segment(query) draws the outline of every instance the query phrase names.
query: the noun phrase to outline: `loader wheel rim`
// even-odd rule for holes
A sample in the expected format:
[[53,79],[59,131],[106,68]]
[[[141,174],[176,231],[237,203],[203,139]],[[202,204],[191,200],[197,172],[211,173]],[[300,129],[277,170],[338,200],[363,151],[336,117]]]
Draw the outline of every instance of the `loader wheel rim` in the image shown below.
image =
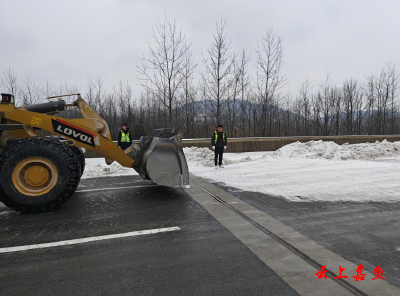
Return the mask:
[[25,195],[32,196],[38,196],[43,195],[47,193],[53,189],[57,182],[58,178],[58,171],[56,167],[50,160],[43,158],[37,157],[26,159],[17,164],[13,172],[12,177],[13,184],[16,189],[21,193]]

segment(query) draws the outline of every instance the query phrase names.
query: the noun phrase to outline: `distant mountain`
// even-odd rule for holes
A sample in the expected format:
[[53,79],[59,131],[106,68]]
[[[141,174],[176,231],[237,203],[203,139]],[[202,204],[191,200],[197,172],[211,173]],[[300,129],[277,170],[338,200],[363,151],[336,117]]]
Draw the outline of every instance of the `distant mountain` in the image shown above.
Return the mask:
[[[256,107],[261,108],[261,105],[256,103],[251,103],[245,99],[243,102],[240,100],[236,100],[234,105],[232,100],[228,101],[229,100],[221,100],[220,104],[222,107],[222,111],[225,112],[228,110],[228,105],[231,109],[235,108],[237,117],[240,116],[242,111],[242,105],[245,110],[249,109],[251,105]],[[195,110],[199,113],[204,113],[211,116],[210,110],[212,110],[217,104],[217,100],[200,100],[202,101],[197,101],[189,103],[189,108],[193,108]],[[269,111],[280,112],[286,112],[287,110],[281,108],[276,106],[270,106]],[[184,112],[186,106],[182,105],[178,108],[180,112]],[[289,112],[294,116],[301,116],[295,113]]]

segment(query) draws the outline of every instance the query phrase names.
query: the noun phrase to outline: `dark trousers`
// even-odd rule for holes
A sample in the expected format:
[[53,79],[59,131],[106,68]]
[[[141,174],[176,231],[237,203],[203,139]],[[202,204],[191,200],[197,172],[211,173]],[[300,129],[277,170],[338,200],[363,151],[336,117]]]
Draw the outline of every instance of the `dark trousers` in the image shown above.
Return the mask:
[[125,150],[131,146],[133,144],[130,142],[121,142],[120,145],[121,149],[124,150]]
[[223,155],[224,147],[215,147],[215,165],[217,165],[218,158],[219,156],[219,160],[218,165],[222,165],[222,161]]

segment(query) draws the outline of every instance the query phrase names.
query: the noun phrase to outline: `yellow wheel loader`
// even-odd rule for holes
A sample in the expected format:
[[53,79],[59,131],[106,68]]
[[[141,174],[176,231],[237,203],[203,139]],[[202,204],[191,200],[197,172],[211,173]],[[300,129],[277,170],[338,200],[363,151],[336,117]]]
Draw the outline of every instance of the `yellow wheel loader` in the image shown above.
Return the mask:
[[[1,94],[0,113],[0,201],[10,208],[23,213],[41,212],[53,210],[66,201],[75,191],[78,185],[85,166],[85,159],[81,148],[98,152],[105,156],[105,161],[109,166],[114,160],[123,166],[135,169],[142,178],[149,179],[160,185],[189,188],[189,173],[185,157],[183,153],[180,139],[173,129],[156,129],[133,145],[124,151],[111,140],[111,134],[107,123],[81,98],[80,94],[75,94],[78,98],[68,105],[61,97],[70,95],[57,96],[48,98],[55,101],[23,107],[15,107],[13,94]],[[78,108],[82,118],[67,119],[56,116],[59,112],[71,107]],[[41,137],[37,135],[38,130],[44,130],[54,135]]]

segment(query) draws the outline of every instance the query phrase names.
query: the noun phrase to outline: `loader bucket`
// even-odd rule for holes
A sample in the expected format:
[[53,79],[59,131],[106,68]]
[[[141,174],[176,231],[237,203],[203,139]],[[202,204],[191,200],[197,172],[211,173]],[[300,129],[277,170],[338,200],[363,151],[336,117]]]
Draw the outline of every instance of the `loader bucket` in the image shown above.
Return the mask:
[[177,133],[175,133],[173,129],[156,129],[151,132],[149,136],[141,137],[140,142],[133,144],[133,154],[134,162],[133,167],[143,178],[153,180],[156,184],[176,187],[189,188],[189,172],[185,156],[183,152],[180,140]]

